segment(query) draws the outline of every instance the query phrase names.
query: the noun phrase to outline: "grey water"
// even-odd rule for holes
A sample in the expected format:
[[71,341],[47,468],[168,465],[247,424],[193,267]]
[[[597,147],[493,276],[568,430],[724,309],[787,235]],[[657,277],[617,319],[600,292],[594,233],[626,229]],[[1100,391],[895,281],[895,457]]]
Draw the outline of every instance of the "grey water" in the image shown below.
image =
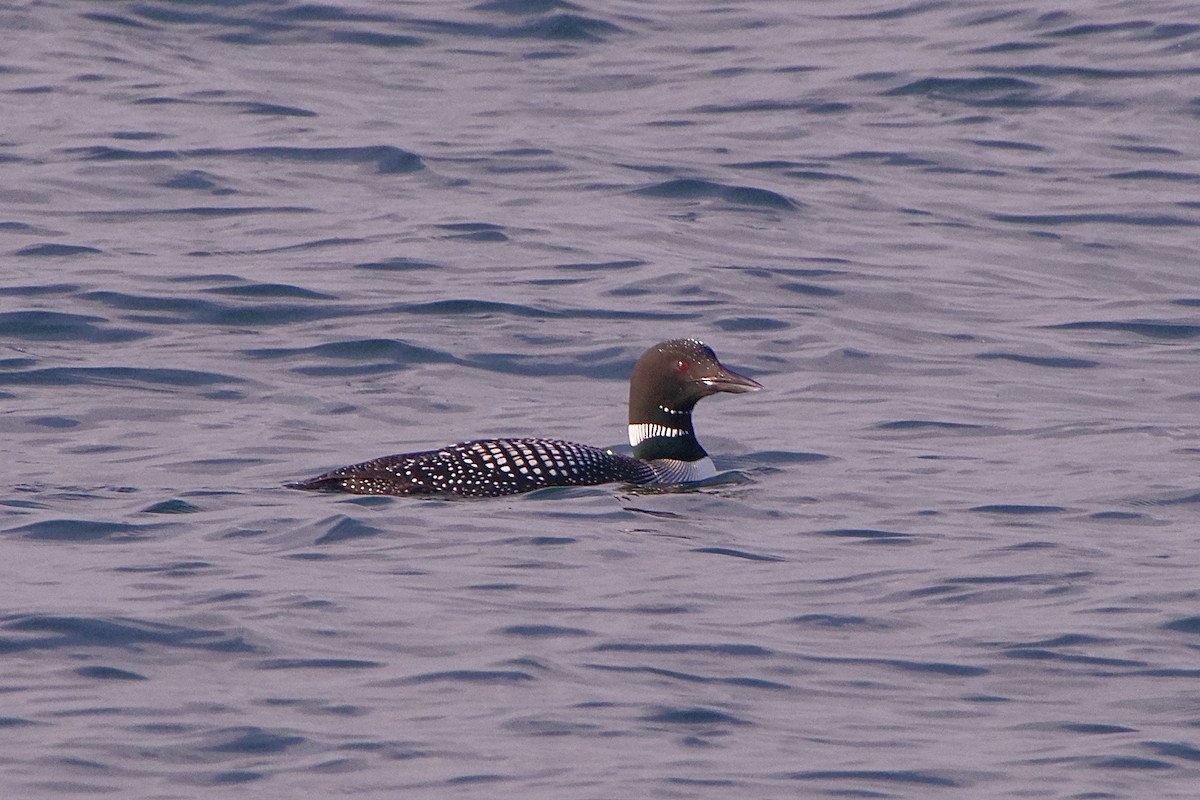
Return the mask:
[[[923,798],[1195,798],[1200,770],[1200,27],[1194,4],[1148,0],[1069,4],[919,0],[407,3],[277,0],[18,0],[0,7],[0,713],[0,792],[4,797]],[[343,464],[480,437],[536,435],[621,447],[629,368],[648,345],[678,336],[698,336],[767,391],[701,403],[696,429],[727,480],[692,492],[643,493],[615,484],[464,502],[305,494],[282,485]]]

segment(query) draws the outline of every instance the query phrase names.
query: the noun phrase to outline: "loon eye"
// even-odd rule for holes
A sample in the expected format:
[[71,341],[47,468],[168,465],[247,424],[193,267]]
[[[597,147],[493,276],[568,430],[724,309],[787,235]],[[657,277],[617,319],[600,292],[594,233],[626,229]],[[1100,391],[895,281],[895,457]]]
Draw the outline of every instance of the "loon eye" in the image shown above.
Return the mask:
[[678,372],[682,373],[686,372],[689,368],[689,364],[683,360],[679,360],[676,365]]

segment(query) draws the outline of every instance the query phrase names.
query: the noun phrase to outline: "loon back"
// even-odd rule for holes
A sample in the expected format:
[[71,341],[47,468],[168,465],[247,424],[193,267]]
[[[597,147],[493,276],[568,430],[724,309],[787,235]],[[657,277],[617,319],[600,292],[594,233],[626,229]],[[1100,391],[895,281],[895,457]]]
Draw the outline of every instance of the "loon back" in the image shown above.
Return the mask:
[[760,389],[761,385],[722,366],[711,349],[695,339],[662,342],[642,355],[634,369],[630,385],[629,438],[634,454],[632,458],[587,445],[542,438],[510,438],[471,441],[436,450],[388,456],[340,468],[298,483],[286,484],[289,488],[369,494],[486,497],[516,494],[551,486],[592,485],[614,482],[638,484],[677,484],[702,480],[717,474],[714,465],[696,439],[690,413],[699,399],[718,392],[745,392]]
[[291,487],[295,488],[386,495],[455,495],[465,497],[489,497],[523,493],[550,486],[586,485],[613,482],[645,483],[653,480],[655,472],[644,462],[594,447],[565,441],[534,438],[475,440],[437,450],[388,456],[335,470]]

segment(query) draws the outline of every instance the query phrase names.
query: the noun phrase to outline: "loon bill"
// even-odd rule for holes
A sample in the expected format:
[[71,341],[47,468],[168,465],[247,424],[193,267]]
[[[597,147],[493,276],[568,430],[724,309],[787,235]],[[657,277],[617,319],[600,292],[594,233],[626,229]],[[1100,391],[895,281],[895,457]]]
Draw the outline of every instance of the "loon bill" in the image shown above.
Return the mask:
[[469,441],[436,450],[387,456],[344,467],[298,483],[287,484],[288,488],[379,495],[425,495],[455,497],[491,497],[523,493],[550,486],[576,486],[620,482],[635,484],[668,485],[701,481],[718,474],[712,461],[695,437],[691,412],[700,399],[719,392],[742,393],[762,389],[759,383],[722,366],[711,348],[694,338],[666,341],[647,350],[636,363],[630,382],[628,429],[633,458],[597,447],[545,438],[512,438]]

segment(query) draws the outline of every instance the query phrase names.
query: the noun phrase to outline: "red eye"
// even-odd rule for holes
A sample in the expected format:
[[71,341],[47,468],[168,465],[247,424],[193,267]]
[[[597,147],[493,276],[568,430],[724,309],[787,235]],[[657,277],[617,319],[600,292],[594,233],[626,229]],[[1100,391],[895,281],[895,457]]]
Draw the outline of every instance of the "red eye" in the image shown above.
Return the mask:
[[681,360],[678,361],[676,366],[678,371],[681,373],[687,372],[689,365],[686,361]]

